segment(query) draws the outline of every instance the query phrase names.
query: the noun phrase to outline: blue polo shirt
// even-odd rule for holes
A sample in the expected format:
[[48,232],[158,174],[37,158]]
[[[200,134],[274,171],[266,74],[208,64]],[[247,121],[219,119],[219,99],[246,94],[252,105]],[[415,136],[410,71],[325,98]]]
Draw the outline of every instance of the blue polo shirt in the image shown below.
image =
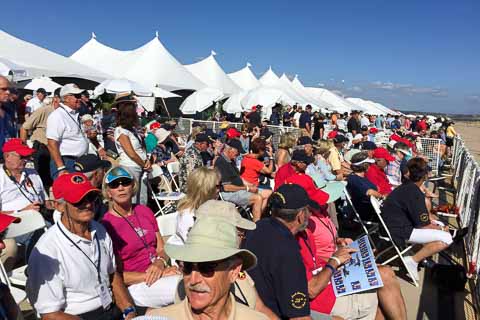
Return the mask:
[[310,126],[311,129],[311,122],[312,124],[311,115],[306,111],[304,111],[301,115],[299,119],[299,128],[306,128],[306,126],[307,122]]
[[244,243],[244,248],[250,250],[257,256],[258,262],[257,266],[248,272],[253,279],[259,295],[265,304],[278,316],[282,319],[298,317],[302,317],[310,315],[310,309],[308,293],[308,286],[305,268],[302,259],[300,252],[300,247],[294,236],[285,225],[275,218],[267,218],[259,221],[255,230],[248,233]]
[[375,213],[370,201],[370,197],[366,195],[369,189],[377,190],[377,187],[365,177],[361,177],[353,173],[347,177],[347,190],[351,197],[354,206],[357,211],[362,219],[369,221],[375,220]]

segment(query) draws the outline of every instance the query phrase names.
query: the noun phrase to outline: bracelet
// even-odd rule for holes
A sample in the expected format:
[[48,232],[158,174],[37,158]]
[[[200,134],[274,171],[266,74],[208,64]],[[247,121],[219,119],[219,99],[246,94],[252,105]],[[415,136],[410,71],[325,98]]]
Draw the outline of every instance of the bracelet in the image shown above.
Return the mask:
[[123,313],[123,318],[125,319],[128,315],[129,314],[133,312],[134,313],[136,313],[136,308],[134,306],[130,306],[123,310],[122,315]]
[[250,186],[246,185],[246,191],[249,192],[249,187]]
[[57,167],[57,171],[61,171],[66,169],[66,167],[64,166],[59,166],[61,167]]
[[325,266],[325,268],[329,269],[332,273],[333,275],[336,271],[336,269],[331,265],[327,263]]
[[157,260],[161,260],[164,265],[164,267],[165,269],[168,265],[167,261],[162,257],[157,257]]
[[338,266],[342,265],[342,264],[339,258],[335,256],[332,256],[329,258],[337,262]]

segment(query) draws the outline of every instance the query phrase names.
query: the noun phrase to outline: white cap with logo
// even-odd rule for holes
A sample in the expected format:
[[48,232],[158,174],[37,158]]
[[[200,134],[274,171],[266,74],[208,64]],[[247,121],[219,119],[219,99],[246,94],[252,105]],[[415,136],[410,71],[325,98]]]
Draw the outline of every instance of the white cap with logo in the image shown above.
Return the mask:
[[61,88],[60,93],[60,97],[63,97],[69,95],[74,95],[82,93],[84,90],[79,88],[76,84],[72,83],[68,83],[70,84],[66,84]]

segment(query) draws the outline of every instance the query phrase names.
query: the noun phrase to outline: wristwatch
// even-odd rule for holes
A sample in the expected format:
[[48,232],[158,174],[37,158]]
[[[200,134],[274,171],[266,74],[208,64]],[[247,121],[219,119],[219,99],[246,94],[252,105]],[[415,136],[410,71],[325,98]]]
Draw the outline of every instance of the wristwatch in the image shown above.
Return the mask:
[[133,312],[134,313],[136,313],[136,308],[134,306],[130,306],[123,310],[122,315],[123,313],[123,319],[125,319],[129,314]]

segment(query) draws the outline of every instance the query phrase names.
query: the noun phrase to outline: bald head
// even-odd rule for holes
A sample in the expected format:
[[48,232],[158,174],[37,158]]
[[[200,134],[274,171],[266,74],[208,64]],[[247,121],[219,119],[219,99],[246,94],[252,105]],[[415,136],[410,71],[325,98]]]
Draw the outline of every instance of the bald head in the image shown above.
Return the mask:
[[0,76],[0,103],[3,103],[7,101],[9,97],[10,92],[9,91],[10,82],[9,81],[6,77],[2,76]]

